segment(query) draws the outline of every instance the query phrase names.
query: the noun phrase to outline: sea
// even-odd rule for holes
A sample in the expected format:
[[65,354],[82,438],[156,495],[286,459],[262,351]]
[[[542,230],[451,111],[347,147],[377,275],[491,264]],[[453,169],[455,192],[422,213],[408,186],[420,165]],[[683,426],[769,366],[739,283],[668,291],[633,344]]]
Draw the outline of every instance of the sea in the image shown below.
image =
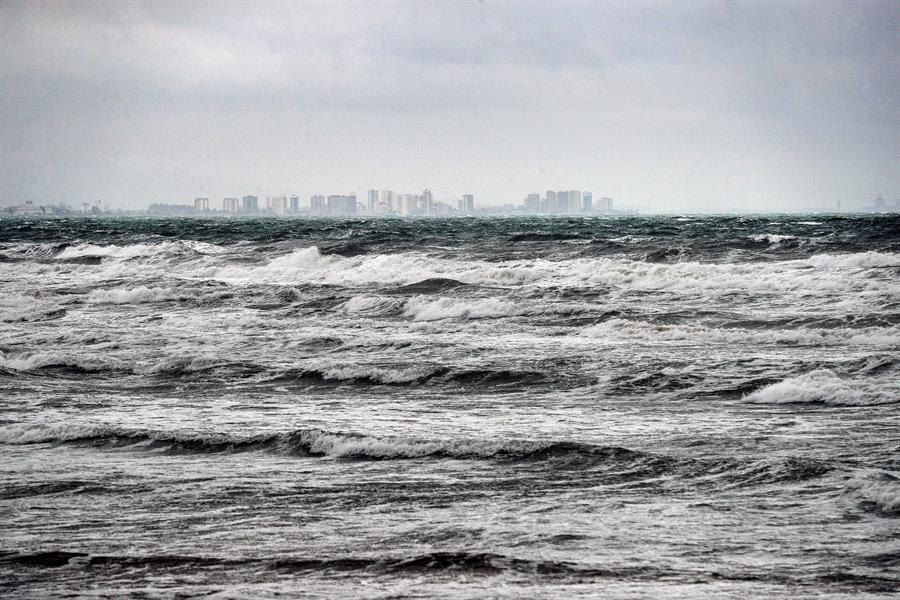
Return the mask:
[[900,592],[900,215],[685,215],[381,219],[175,218],[5,218],[0,221],[0,597],[21,598],[883,598]]

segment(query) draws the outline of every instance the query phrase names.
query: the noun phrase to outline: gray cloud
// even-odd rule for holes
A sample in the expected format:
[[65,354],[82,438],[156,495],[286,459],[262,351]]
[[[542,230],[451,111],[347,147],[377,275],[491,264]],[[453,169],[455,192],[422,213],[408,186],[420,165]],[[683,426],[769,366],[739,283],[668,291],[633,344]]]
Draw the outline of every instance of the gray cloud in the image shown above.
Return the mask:
[[867,202],[874,194],[900,195],[900,76],[900,5],[893,3],[439,3],[428,4],[322,3],[69,3],[7,2],[0,5],[0,202],[13,203],[26,199],[98,200],[136,207],[154,201],[255,192],[363,191],[369,187],[430,188],[447,197],[471,190],[487,201],[517,201],[527,190],[577,186],[656,210],[737,207],[767,209]]

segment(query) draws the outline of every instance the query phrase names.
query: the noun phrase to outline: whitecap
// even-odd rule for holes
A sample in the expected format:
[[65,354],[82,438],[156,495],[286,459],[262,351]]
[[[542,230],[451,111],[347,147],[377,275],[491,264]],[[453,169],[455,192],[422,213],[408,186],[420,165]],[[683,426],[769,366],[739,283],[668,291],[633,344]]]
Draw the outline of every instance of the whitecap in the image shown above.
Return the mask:
[[755,241],[766,241],[772,245],[777,245],[786,240],[796,239],[796,236],[767,233],[763,234],[757,234],[748,236]]
[[150,303],[180,299],[184,299],[188,296],[177,294],[172,288],[152,287],[140,286],[136,288],[129,289],[95,290],[90,293],[87,298],[87,302],[91,304],[131,304]]
[[418,296],[407,300],[403,314],[417,321],[430,321],[457,318],[470,319],[495,318],[515,315],[520,311],[514,303],[496,298],[476,299],[436,298],[425,296]]
[[597,339],[613,343],[643,343],[682,342],[697,344],[722,343],[731,344],[771,344],[809,346],[837,346],[841,345],[892,346],[900,344],[900,327],[840,328],[831,329],[817,328],[774,329],[766,330],[731,328],[713,328],[689,325],[671,325],[616,318],[583,329],[579,336]]
[[865,381],[841,378],[831,370],[819,369],[772,384],[755,391],[744,397],[747,402],[763,404],[813,403],[853,406],[868,406],[900,402],[899,390]]

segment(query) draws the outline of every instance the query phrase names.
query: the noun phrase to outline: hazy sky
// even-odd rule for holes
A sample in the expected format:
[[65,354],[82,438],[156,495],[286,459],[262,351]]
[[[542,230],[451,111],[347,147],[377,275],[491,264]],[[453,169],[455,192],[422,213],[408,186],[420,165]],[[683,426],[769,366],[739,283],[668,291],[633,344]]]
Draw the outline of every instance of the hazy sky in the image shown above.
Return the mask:
[[370,187],[416,192],[428,186],[440,200],[472,192],[481,203],[520,202],[525,193],[550,189],[584,189],[648,211],[748,208],[764,210],[871,204],[873,196],[900,197],[900,2],[814,3],[714,2],[655,3],[548,2],[323,3],[5,2],[0,6],[0,202],[99,201],[136,209],[156,201],[188,203],[196,196],[209,196],[218,208],[222,196],[364,192]]

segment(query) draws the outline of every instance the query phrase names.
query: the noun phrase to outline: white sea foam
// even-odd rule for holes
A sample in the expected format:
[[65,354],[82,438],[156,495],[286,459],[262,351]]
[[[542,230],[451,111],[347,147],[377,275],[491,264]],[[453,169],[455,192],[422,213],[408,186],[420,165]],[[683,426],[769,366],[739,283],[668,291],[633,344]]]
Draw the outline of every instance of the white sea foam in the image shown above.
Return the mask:
[[866,381],[846,379],[840,377],[831,370],[818,369],[759,389],[744,397],[744,401],[763,404],[814,403],[854,406],[867,406],[900,402],[899,390],[883,385],[876,385]]
[[506,317],[516,314],[519,310],[514,303],[496,298],[478,299],[437,298],[425,296],[418,296],[407,300],[403,315],[411,317],[416,321],[431,321],[456,318],[472,319]]
[[253,440],[265,436],[229,436],[217,433],[200,434],[188,431],[165,431],[117,427],[111,424],[91,424],[67,422],[38,422],[34,423],[17,423],[0,426],[0,443],[12,445],[57,442],[64,442],[89,438],[131,438],[135,440],[155,440],[175,442],[199,441],[211,444],[239,443]]
[[387,384],[395,384],[412,383],[432,374],[434,370],[426,367],[390,368],[371,366],[341,365],[335,365],[317,369],[323,379],[344,381],[363,380]]
[[393,286],[409,284],[431,278],[450,278],[469,284],[504,287],[529,286],[600,286],[647,291],[778,292],[806,291],[837,292],[875,290],[900,292],[900,285],[879,279],[849,276],[832,270],[850,266],[863,268],[900,265],[900,256],[874,252],[846,255],[820,255],[809,259],[768,263],[720,264],[690,262],[662,264],[620,259],[598,258],[557,261],[538,259],[499,262],[465,261],[432,258],[416,253],[346,257],[321,255],[315,247],[311,246],[274,259],[267,265],[255,268],[239,266],[215,267],[200,274],[232,281],[255,281],[287,284],[300,282],[350,286]]
[[[437,454],[460,457],[490,457],[509,449],[499,443],[481,440],[419,440],[408,438],[386,438],[363,436],[350,436],[316,431],[305,434],[310,452],[338,458],[342,457],[363,456],[373,458],[414,458],[430,456]],[[526,449],[536,449],[540,447],[536,444],[532,444]]]
[[627,243],[634,244],[638,243],[653,240],[652,236],[648,236],[644,237],[640,236],[625,235],[623,236],[609,238],[608,241],[618,243]]
[[758,234],[752,235],[749,237],[755,241],[766,241],[770,244],[775,245],[779,244],[785,240],[796,239],[796,236],[788,235],[784,235],[767,233],[765,234]]
[[687,325],[670,325],[623,319],[612,319],[583,329],[580,335],[613,343],[640,343],[685,342],[698,344],[717,343],[737,344],[742,343],[822,346],[837,345],[855,345],[894,346],[900,344],[900,327],[886,327],[821,329],[805,328],[765,330],[730,328],[711,328]]
[[134,369],[137,372],[145,374],[186,373],[199,371],[223,365],[228,363],[213,357],[191,356],[176,356],[167,357],[148,365],[139,366]]
[[58,441],[65,441],[94,436],[101,435],[109,431],[109,428],[102,425],[90,425],[71,423],[17,423],[0,426],[0,443],[9,444],[25,444]]
[[351,265],[354,261],[336,255],[328,256],[322,255],[316,246],[296,250],[286,255],[275,258],[265,265],[253,269],[252,273],[263,276],[288,277],[296,277],[300,275],[313,275],[335,269],[341,269]]
[[62,308],[58,303],[26,294],[4,293],[0,295],[0,322],[7,323],[30,321],[43,319],[49,314]]
[[402,300],[370,295],[359,295],[352,298],[338,307],[348,313],[369,315],[389,313],[399,309],[402,304]]
[[900,513],[900,479],[882,474],[871,474],[867,477],[860,477],[850,486],[864,502],[872,504],[880,511],[891,513]]
[[[137,441],[152,440],[175,442],[198,442],[202,444],[227,446],[234,444],[268,442],[271,449],[291,452],[297,450],[336,458],[351,457],[382,458],[418,458],[437,455],[462,458],[491,458],[499,455],[510,456],[523,455],[546,448],[549,444],[532,441],[461,439],[443,439],[429,440],[406,437],[382,437],[363,435],[336,433],[313,429],[276,433],[261,433],[254,435],[226,435],[218,433],[205,433],[121,428],[112,425],[68,423],[17,423],[0,426],[0,443],[14,445],[73,441],[88,438],[131,438]],[[291,446],[299,443],[299,448]]]
[[865,269],[869,268],[900,267],[900,254],[892,254],[869,251],[870,252],[841,255],[820,254],[811,257],[806,261],[809,265],[821,268],[858,268]]
[[12,353],[0,354],[0,366],[21,371],[27,371],[39,369],[48,366],[53,365],[68,364],[70,358],[55,352],[28,352]]
[[104,257],[118,259],[128,259],[145,256],[152,256],[162,254],[182,254],[190,252],[204,254],[212,254],[224,252],[225,248],[209,243],[190,240],[179,240],[152,244],[148,243],[121,245],[98,245],[86,243],[66,248],[56,256],[60,259],[70,259],[86,257]]
[[[818,255],[808,259],[759,263],[707,263],[691,262],[657,263],[606,257],[562,260],[530,259],[503,261],[461,260],[431,257],[415,252],[348,257],[321,254],[316,247],[307,247],[274,258],[266,265],[224,264],[215,256],[199,256],[197,261],[179,264],[166,259],[135,264],[130,261],[113,261],[98,268],[91,267],[91,276],[104,278],[151,277],[183,277],[189,279],[217,279],[238,285],[259,283],[285,285],[307,284],[378,288],[401,286],[435,278],[449,278],[468,284],[496,287],[591,287],[668,293],[697,292],[712,294],[755,293],[804,294],[809,301],[811,291],[820,299],[827,294],[851,294],[858,299],[864,291],[900,295],[900,282],[884,277],[873,277],[863,269],[900,266],[900,255],[874,252],[840,255]],[[65,251],[71,253],[96,251],[126,255],[160,251],[160,244],[117,247],[70,248]],[[354,304],[344,307],[352,312]]]
[[122,246],[112,245],[101,246],[92,244],[79,244],[65,249],[56,256],[60,259],[69,259],[87,257],[107,257],[120,258],[124,259],[157,254],[164,251],[166,247],[164,245],[152,244],[135,244]]
[[117,363],[105,358],[80,356],[52,351],[45,352],[11,352],[6,354],[0,353],[0,367],[24,371],[32,371],[50,367],[66,367],[88,371],[98,371],[123,368]]
[[176,293],[176,291],[170,288],[138,286],[137,288],[129,289],[95,290],[90,293],[87,298],[87,302],[93,304],[134,304],[158,302],[186,298],[186,296]]
[[6,355],[0,354],[0,366],[21,371],[26,371],[41,368],[48,365],[57,364],[64,359],[60,354],[46,352],[42,353],[33,353],[25,352],[23,353],[10,353]]

